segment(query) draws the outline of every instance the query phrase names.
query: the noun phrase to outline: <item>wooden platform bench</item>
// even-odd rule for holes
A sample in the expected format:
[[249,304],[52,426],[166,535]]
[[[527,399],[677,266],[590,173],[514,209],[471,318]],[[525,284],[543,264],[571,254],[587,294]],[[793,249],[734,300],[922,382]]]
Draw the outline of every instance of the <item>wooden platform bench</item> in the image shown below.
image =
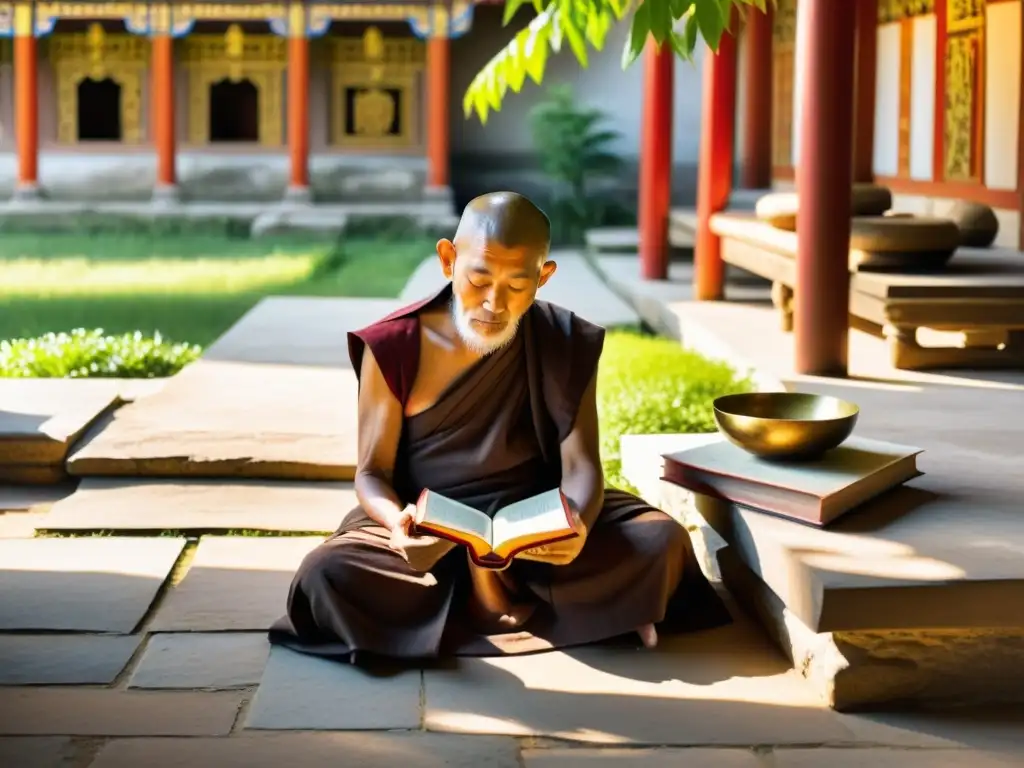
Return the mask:
[[[854,270],[851,276],[850,311],[853,320],[881,333],[889,342],[893,367],[904,369],[967,368],[1024,368],[1024,254],[1013,250],[960,248],[943,270],[925,274]],[[779,311],[783,330],[791,330],[793,321],[797,234],[769,226],[748,213],[723,213],[712,217],[712,230],[721,237],[724,262],[772,281],[772,302]],[[962,346],[931,347],[919,344],[918,330],[924,328],[961,334]]]

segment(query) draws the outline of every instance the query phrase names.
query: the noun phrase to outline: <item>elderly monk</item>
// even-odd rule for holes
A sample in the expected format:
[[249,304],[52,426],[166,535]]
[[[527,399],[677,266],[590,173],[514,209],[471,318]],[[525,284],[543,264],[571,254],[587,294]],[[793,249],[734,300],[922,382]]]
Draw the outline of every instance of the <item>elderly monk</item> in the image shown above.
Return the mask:
[[[466,207],[453,241],[439,240],[437,252],[447,283],[439,293],[348,336],[350,357],[359,379],[358,464],[354,485],[359,503],[334,534],[307,556],[293,579],[285,616],[271,631],[271,640],[304,652],[355,659],[356,654],[409,658],[519,653],[600,641],[634,633],[648,648],[657,644],[657,628],[698,629],[729,623],[729,613],[701,572],[685,528],[629,493],[605,487],[599,451],[596,377],[605,331],[565,309],[536,299],[537,291],[555,274],[556,264],[549,259],[550,221],[533,203],[518,194],[499,192],[478,197]],[[414,502],[428,488],[490,515],[509,503],[560,487],[569,503],[578,537],[520,553],[504,571],[474,566],[464,545],[414,533]]]

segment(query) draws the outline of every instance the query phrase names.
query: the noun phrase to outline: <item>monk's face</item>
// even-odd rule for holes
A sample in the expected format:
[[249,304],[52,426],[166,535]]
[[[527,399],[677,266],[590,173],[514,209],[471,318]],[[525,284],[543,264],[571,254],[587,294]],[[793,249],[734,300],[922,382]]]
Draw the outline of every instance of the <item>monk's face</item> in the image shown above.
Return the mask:
[[538,288],[544,284],[555,271],[555,263],[547,260],[547,249],[522,247],[508,248],[498,243],[482,239],[454,244],[447,240],[439,241],[437,248],[445,275],[453,282],[453,319],[460,336],[469,347],[482,353],[492,352],[510,342],[514,337],[520,321],[535,300]]

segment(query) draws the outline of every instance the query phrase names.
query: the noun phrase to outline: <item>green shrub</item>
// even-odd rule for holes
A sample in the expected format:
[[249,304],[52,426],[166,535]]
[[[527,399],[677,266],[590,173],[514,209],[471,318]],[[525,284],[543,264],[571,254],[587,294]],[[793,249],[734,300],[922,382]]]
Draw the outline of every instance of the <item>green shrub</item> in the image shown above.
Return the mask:
[[712,401],[721,395],[752,390],[753,384],[749,379],[739,377],[734,369],[724,363],[711,360],[684,348],[673,340],[644,335],[633,331],[608,331],[598,377],[598,402],[601,437],[601,450],[607,484],[636,492],[622,475],[619,441],[624,434],[696,433],[716,431],[712,408]]
[[157,334],[153,337],[145,337],[139,332],[114,336],[104,335],[102,329],[91,330],[77,329],[69,333],[49,333],[41,337],[0,341],[0,377],[22,378],[33,377],[66,378],[153,378],[170,376],[198,358],[202,350],[196,345],[169,343]]

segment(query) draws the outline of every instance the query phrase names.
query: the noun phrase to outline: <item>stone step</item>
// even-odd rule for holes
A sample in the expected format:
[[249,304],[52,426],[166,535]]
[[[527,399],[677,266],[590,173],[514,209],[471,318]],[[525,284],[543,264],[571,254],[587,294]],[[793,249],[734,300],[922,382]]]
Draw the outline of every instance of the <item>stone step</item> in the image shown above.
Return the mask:
[[[0,378],[0,483],[35,484],[56,483],[67,477],[62,464],[72,446],[88,427],[121,404],[153,392],[163,386],[163,380],[75,379],[41,378]],[[6,504],[0,495],[0,504]]]
[[[538,298],[563,306],[590,321],[607,327],[634,325],[640,321],[637,313],[606,285],[580,252],[568,250],[551,251],[550,258],[558,264],[557,270],[548,283],[539,290]],[[436,257],[425,260],[416,270],[401,293],[402,302],[411,302],[425,297],[439,290],[446,281]]]
[[71,475],[250,478],[308,480],[352,480],[356,463],[357,381],[348,358],[346,333],[374,322],[402,304],[393,300],[357,299],[273,298],[260,302],[208,349],[203,359],[184,368],[158,393],[122,408],[87,434],[69,457],[67,467]]
[[130,532],[150,532],[172,531],[190,534],[212,532],[241,531],[329,533],[336,530],[347,513],[359,505],[350,483],[249,480],[211,480],[207,479],[169,480],[146,478],[121,479],[92,477],[83,479],[75,492],[57,503],[35,520],[35,529],[41,533]]

